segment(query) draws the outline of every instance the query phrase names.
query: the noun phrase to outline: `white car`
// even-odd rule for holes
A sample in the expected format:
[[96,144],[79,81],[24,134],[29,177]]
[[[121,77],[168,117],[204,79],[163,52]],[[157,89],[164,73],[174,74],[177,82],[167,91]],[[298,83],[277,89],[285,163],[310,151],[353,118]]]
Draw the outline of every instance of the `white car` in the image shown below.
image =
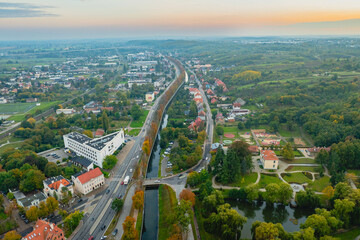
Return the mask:
[[160,183],[160,180],[155,180],[154,183]]
[[131,174],[133,170],[133,169],[131,167],[130,172]]

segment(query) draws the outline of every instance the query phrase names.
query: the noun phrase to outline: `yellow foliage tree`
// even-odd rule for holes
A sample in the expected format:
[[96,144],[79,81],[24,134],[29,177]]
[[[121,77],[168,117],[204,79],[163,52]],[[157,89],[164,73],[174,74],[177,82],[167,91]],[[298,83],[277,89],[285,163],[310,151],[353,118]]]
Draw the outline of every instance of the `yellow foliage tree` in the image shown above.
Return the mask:
[[150,154],[150,143],[149,139],[146,139],[143,143],[142,149],[147,156],[151,155]]
[[93,134],[92,131],[88,130],[84,130],[83,133],[85,135],[91,138],[93,138]]
[[10,231],[5,234],[3,239],[6,240],[19,240],[21,239],[21,235],[19,234],[14,230],[12,231]]
[[331,199],[333,196],[335,191],[333,187],[331,186],[327,186],[322,192],[324,196],[328,199]]
[[37,122],[36,121],[35,119],[31,117],[32,118],[27,119],[28,122],[33,125]]
[[138,193],[137,191],[133,197],[132,196],[133,204],[133,205],[135,209],[139,209],[143,206],[144,200],[144,192],[142,191],[138,191]]

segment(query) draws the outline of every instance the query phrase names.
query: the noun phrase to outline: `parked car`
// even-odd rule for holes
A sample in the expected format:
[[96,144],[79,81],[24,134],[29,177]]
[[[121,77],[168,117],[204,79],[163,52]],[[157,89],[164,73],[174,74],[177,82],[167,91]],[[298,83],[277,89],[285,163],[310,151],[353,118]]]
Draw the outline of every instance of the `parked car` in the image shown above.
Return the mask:
[[106,226],[104,224],[101,228],[101,230],[105,230]]
[[110,189],[107,189],[106,192],[107,195],[110,191]]
[[118,229],[115,229],[112,233],[113,237],[114,236],[118,233]]
[[160,183],[160,180],[155,180],[154,183]]
[[94,240],[94,237],[92,236],[87,240]]

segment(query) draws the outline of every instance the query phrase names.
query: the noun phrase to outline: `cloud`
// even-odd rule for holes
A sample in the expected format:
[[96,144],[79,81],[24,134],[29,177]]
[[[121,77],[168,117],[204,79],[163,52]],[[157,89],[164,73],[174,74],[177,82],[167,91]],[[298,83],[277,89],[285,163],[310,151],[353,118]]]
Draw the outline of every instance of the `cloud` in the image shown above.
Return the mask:
[[0,18],[21,18],[42,17],[51,17],[58,16],[57,14],[49,13],[46,10],[53,7],[47,6],[36,5],[25,3],[18,3],[0,2]]

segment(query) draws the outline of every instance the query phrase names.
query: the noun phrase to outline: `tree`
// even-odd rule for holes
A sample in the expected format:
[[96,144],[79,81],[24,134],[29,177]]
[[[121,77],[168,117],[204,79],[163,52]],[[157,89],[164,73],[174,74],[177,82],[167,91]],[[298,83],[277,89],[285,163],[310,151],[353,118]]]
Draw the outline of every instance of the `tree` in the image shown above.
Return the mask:
[[348,197],[352,192],[352,190],[349,184],[344,182],[340,182],[335,186],[334,197],[336,199],[343,199]]
[[92,131],[88,130],[84,130],[83,133],[85,135],[89,137],[89,138],[93,138],[93,134]]
[[39,216],[38,215],[38,208],[35,206],[31,206],[26,212],[26,216],[28,220],[32,222],[33,221],[37,220]]
[[79,224],[84,215],[84,213],[77,210],[75,212],[68,215],[64,220],[64,225],[66,229],[70,232],[73,232]]
[[222,136],[224,134],[224,130],[222,126],[218,125],[217,127],[216,125],[216,131],[217,135]]
[[223,204],[224,202],[224,198],[221,192],[217,190],[215,190],[209,195],[204,198],[202,202],[203,209],[203,213],[204,211],[205,215],[209,215],[211,213],[216,211],[217,206]]
[[270,183],[265,187],[266,191],[265,195],[264,197],[266,201],[270,203],[274,203],[277,202],[278,198],[278,196],[280,189],[279,185],[275,183]]
[[144,192],[142,191],[137,191],[132,198],[133,202],[133,204],[134,208],[139,210],[140,209],[141,209],[144,203]]
[[207,231],[216,235],[222,239],[239,239],[241,234],[241,230],[244,224],[247,220],[246,218],[239,214],[236,210],[231,208],[230,204],[226,203],[226,204],[218,206],[217,213],[212,213],[206,221],[205,227]]
[[313,228],[315,232],[315,236],[318,238],[325,235],[330,233],[331,229],[329,226],[327,221],[325,217],[321,215],[316,214],[312,214],[314,215],[310,215],[306,220],[305,223],[301,225],[301,227],[302,229],[311,227],[312,228]]
[[22,238],[20,234],[19,234],[14,230],[12,231],[10,231],[5,234],[3,240],[20,240]]
[[314,191],[310,189],[306,189],[306,191],[301,191],[296,194],[296,201],[299,207],[316,208],[320,206],[320,198]]
[[324,197],[325,196],[328,200],[332,198],[334,194],[335,191],[332,186],[328,186],[322,191]]
[[48,197],[46,200],[46,205],[50,214],[55,212],[59,207],[59,202],[53,197]]
[[20,183],[20,187],[19,185],[20,190],[24,192],[28,192],[32,191],[36,189],[43,189],[43,180],[45,180],[45,175],[39,170],[33,170],[34,169],[27,171],[27,172]]
[[257,221],[253,223],[252,230],[254,237],[255,240],[273,240],[278,239],[279,235],[280,235],[278,227],[276,227],[276,225],[272,223],[260,222]]
[[112,155],[109,155],[105,157],[103,164],[103,168],[108,169],[112,169],[116,164],[118,160],[116,156]]
[[355,205],[356,204],[348,199],[336,199],[334,204],[334,208],[332,211],[333,215],[343,222],[345,226],[345,227],[349,227],[350,220],[351,216],[352,211],[353,212]]
[[221,146],[218,147],[216,154],[215,159],[212,163],[213,168],[214,166],[214,176],[222,171],[222,167],[224,163],[225,155],[225,154]]
[[289,160],[293,160],[295,156],[293,150],[293,149],[291,145],[292,144],[288,142],[288,144],[287,142],[281,151],[282,157],[283,155],[284,159]]
[[58,176],[61,174],[61,168],[57,166],[57,164],[53,162],[48,162],[45,167],[45,168],[44,172],[47,177],[51,177]]
[[102,125],[105,132],[107,132],[109,129],[109,119],[107,114],[106,111],[103,111],[102,116]]
[[143,143],[142,149],[144,153],[148,156],[150,155],[150,150],[151,152],[149,139],[145,139],[145,141]]
[[245,187],[246,196],[249,201],[253,201],[257,199],[258,199],[259,195],[259,189],[258,185],[254,184],[252,184]]
[[279,185],[279,189],[280,187],[278,194],[278,202],[282,203],[283,204],[287,204],[290,199],[292,198],[293,191],[290,185],[286,183],[282,182]]
[[133,120],[137,120],[141,117],[142,113],[141,108],[138,106],[140,105],[134,104],[133,105],[131,108],[130,112],[133,119]]
[[124,203],[123,199],[117,198],[115,198],[112,203],[111,208],[117,212],[120,212],[122,208]]
[[177,204],[174,210],[176,218],[176,222],[180,225],[184,232],[186,232],[188,231],[188,227],[191,222],[191,220],[193,217],[193,212],[191,206],[191,202],[189,201],[183,200],[182,199],[178,205]]
[[[11,192],[10,191],[7,195],[7,198],[10,200],[14,199],[14,194]],[[0,201],[0,206],[2,204]]]
[[197,117],[197,109],[195,101],[191,101],[190,106],[190,110],[189,115],[192,119],[193,118]]
[[239,130],[241,130],[245,129],[245,126],[243,122],[239,122],[237,126]]
[[293,237],[294,240],[316,240],[314,233],[315,233],[314,229],[311,228],[311,227],[307,227],[309,228],[302,229],[298,232],[294,232]]
[[195,206],[195,195],[191,190],[187,189],[183,189],[179,196],[180,200],[184,200],[189,201],[191,202],[192,206]]
[[123,224],[123,230],[124,230],[123,234],[122,239],[127,240],[134,240],[138,239],[138,232],[135,228],[135,219],[130,216],[127,216]]
[[43,201],[41,202],[40,202],[38,210],[38,215],[41,219],[42,218],[46,217],[49,213],[49,212],[48,208],[45,202]]
[[326,164],[329,159],[329,155],[328,151],[324,150],[326,149],[321,149],[318,154],[315,158],[316,162],[323,165]]

